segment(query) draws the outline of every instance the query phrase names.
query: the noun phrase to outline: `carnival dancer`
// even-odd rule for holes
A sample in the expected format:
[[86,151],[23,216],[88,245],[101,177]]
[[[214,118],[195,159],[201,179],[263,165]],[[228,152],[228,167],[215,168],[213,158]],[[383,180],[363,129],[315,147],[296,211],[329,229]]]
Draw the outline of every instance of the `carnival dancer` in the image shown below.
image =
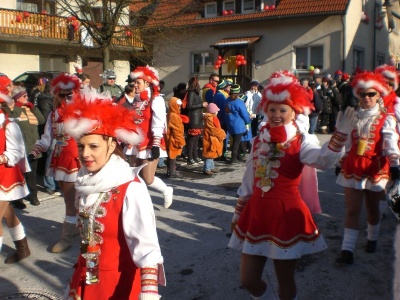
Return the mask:
[[54,137],[56,140],[55,148],[52,154],[50,165],[47,171],[47,175],[54,177],[62,191],[66,210],[60,241],[53,246],[50,251],[54,253],[59,253],[68,250],[71,246],[72,237],[76,234],[77,211],[75,207],[75,191],[74,184],[80,165],[78,154],[78,148],[74,139],[64,132],[63,127],[63,121],[60,117],[60,113],[68,102],[71,101],[73,95],[80,92],[80,81],[77,76],[65,73],[58,76],[51,81],[52,91],[55,97],[55,102],[54,109],[48,117],[41,139],[36,142],[33,149],[28,157],[35,158],[41,153],[47,151],[51,145]]
[[396,119],[390,114],[386,114],[380,103],[384,103],[381,98],[388,94],[385,81],[381,74],[369,72],[365,72],[356,75],[352,81],[353,93],[359,100],[361,106],[357,111],[358,124],[351,134],[346,146],[346,154],[338,165],[336,173],[338,174],[337,183],[344,187],[346,207],[344,236],[340,255],[335,262],[342,264],[352,264],[354,252],[359,231],[359,221],[364,199],[367,213],[368,229],[367,242],[365,248],[366,253],[372,253],[376,252],[377,241],[379,234],[381,217],[379,203],[386,198],[385,193],[385,188],[389,178],[396,180],[400,179],[400,174],[398,166],[399,160],[398,135],[396,131]]
[[159,157],[167,157],[164,135],[166,132],[166,108],[164,99],[159,94],[159,76],[157,70],[149,66],[139,66],[130,75],[134,85],[135,96],[133,101],[136,123],[144,134],[144,140],[137,146],[128,145],[124,147],[124,151],[125,155],[130,156],[130,166],[139,166],[144,165],[140,172],[141,176],[148,186],[162,193],[164,200],[164,207],[169,208],[173,200],[173,188],[165,184],[159,177],[155,176]]
[[[5,263],[15,263],[31,255],[24,229],[22,224],[15,213],[12,205],[9,205],[11,201],[26,197],[29,193],[23,173],[30,171],[28,163],[26,159],[25,150],[22,134],[17,124],[8,120],[3,110],[0,108],[0,252],[3,241],[3,234],[2,219],[5,219],[8,228],[12,239],[16,248],[15,252],[11,254],[6,258]],[[14,87],[12,81],[4,74],[0,73],[0,104],[12,103],[11,92]]]
[[241,186],[238,191],[238,200],[232,222],[233,233],[228,247],[242,251],[240,272],[242,286],[250,292],[254,299],[274,299],[272,287],[261,279],[267,258],[273,259],[279,287],[279,297],[284,300],[297,299],[295,276],[296,261],[303,255],[319,252],[327,248],[324,240],[312,218],[310,211],[301,197],[298,188],[301,177],[303,166],[307,165],[323,169],[333,167],[343,155],[342,149],[349,133],[354,129],[356,119],[354,110],[350,109],[340,114],[337,129],[330,141],[320,147],[318,139],[306,131],[300,132],[295,122],[296,115],[309,110],[311,104],[307,93],[301,85],[288,76],[282,76],[272,77],[263,91],[263,98],[259,108],[268,116],[268,123],[260,129],[260,134],[254,140],[252,150],[247,162]]
[[117,140],[132,145],[138,144],[142,138],[134,121],[134,112],[113,103],[113,99],[87,99],[77,96],[61,113],[64,123],[65,132],[76,139],[82,164],[75,183],[77,204],[79,206],[78,221],[82,239],[81,252],[64,299],[126,299],[159,300],[158,283],[165,285],[163,266],[163,259],[158,241],[154,211],[146,185],[138,175],[140,168],[131,168],[127,162]]

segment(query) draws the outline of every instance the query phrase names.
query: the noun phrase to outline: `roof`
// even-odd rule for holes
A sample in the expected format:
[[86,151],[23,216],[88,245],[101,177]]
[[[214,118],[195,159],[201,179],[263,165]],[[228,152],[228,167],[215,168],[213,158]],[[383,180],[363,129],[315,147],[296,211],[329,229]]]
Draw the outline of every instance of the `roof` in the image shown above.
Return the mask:
[[202,17],[204,14],[205,3],[216,1],[186,0],[160,0],[160,1],[147,25],[151,27],[156,26],[179,27],[184,26],[209,25],[237,22],[260,20],[293,18],[297,17],[310,16],[344,15],[346,12],[348,4],[351,0],[276,0],[277,4],[275,10],[261,11],[256,11],[253,13],[235,13],[231,15],[220,15],[216,17],[208,18]]
[[247,46],[252,44],[260,40],[261,36],[254,36],[252,37],[232,38],[226,38],[222,39],[211,45],[211,47],[218,48],[222,48],[236,46]]

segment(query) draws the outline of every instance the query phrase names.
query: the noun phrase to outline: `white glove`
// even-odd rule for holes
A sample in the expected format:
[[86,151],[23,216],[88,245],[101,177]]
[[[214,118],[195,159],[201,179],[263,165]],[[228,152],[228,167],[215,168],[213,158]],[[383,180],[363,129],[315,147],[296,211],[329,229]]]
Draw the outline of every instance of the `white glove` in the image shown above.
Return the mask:
[[336,122],[336,130],[341,133],[344,134],[350,134],[356,126],[358,122],[357,114],[355,110],[351,107],[347,107],[344,113],[341,110],[338,114]]
[[140,293],[139,296],[138,300],[158,300],[162,297],[160,295],[152,293]]

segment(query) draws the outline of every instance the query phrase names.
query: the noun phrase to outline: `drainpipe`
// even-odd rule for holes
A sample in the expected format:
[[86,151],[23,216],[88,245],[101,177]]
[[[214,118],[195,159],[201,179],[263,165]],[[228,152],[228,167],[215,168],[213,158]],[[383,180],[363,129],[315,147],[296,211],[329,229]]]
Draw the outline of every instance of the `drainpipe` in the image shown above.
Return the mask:
[[372,69],[373,71],[376,67],[376,28],[375,24],[376,18],[377,17],[376,14],[378,4],[375,2],[374,3],[373,23],[373,47],[372,64]]
[[347,62],[346,51],[347,47],[346,40],[346,25],[345,16],[342,16],[342,26],[343,32],[342,39],[343,37],[342,46],[342,68],[343,72],[346,72],[346,60]]

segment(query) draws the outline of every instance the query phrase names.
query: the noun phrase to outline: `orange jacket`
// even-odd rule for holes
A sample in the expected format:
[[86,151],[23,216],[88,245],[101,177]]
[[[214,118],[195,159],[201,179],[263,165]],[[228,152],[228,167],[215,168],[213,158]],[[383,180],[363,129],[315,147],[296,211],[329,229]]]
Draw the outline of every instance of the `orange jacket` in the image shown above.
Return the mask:
[[167,115],[167,126],[166,145],[169,159],[174,159],[182,153],[182,149],[185,144],[184,131],[184,127],[182,119],[180,115],[180,106],[177,102],[182,100],[173,96],[169,101],[169,107]]
[[218,119],[215,115],[206,112],[203,118],[204,120],[203,144],[203,149],[202,154],[204,158],[216,158],[222,155],[223,146],[223,142],[226,136],[225,131],[221,127],[220,123]]

